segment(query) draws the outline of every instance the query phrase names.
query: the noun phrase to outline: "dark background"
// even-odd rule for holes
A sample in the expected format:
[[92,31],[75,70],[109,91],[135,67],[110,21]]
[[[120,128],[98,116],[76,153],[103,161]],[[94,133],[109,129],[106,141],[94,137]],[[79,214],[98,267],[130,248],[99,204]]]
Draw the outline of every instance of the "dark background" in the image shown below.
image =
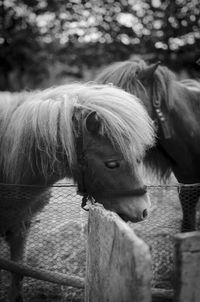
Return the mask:
[[149,0],[145,1],[141,0],[92,0],[88,1],[78,0],[0,0],[0,90],[19,91],[23,89],[32,89],[46,87],[73,80],[91,80],[100,68],[114,61],[132,58],[141,57],[149,62],[155,62],[159,60],[165,65],[176,72],[179,78],[189,77],[200,78],[200,66],[196,63],[200,56],[200,0]]

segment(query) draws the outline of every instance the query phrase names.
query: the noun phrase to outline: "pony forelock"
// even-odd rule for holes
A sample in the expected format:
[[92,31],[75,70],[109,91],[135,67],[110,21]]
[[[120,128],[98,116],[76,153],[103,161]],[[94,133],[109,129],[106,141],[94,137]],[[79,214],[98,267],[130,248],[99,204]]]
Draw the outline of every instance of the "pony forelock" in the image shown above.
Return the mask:
[[[131,162],[136,158],[141,158],[144,154],[146,149],[154,144],[154,131],[152,122],[140,101],[134,96],[129,94],[118,88],[107,85],[98,85],[93,83],[83,84],[76,83],[76,84],[65,85],[36,92],[31,92],[29,95],[25,94],[25,101],[20,94],[20,101],[17,106],[8,106],[16,109],[9,111],[7,102],[1,102],[0,106],[1,111],[0,122],[5,130],[0,139],[1,150],[0,161],[8,180],[16,183],[20,180],[23,174],[23,169],[26,169],[26,160],[31,162],[34,151],[39,155],[35,164],[41,167],[42,172],[46,177],[49,172],[49,168],[53,170],[55,165],[60,161],[60,156],[65,156],[70,171],[77,163],[73,122],[73,117],[78,107],[82,112],[83,119],[78,122],[83,123],[86,116],[90,111],[95,111],[102,121],[103,127],[103,135],[106,134],[110,141],[118,147],[126,158]],[[7,119],[3,119],[3,114],[6,110]]]

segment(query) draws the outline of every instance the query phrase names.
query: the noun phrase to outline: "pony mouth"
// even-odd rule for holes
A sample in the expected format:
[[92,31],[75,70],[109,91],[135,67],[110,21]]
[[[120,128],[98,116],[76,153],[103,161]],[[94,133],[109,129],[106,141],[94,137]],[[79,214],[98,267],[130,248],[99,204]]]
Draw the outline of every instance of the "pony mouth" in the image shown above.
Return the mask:
[[141,219],[134,217],[135,218],[131,217],[131,218],[125,214],[117,213],[118,215],[123,221],[128,222],[130,221],[131,222],[135,223],[141,221]]

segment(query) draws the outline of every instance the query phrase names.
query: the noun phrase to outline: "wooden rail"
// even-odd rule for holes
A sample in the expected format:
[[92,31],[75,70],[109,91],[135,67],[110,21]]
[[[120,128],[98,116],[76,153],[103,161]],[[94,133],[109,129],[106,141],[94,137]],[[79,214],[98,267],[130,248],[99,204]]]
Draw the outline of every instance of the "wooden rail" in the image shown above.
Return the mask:
[[149,249],[147,245],[142,240],[138,238],[130,227],[120,219],[117,215],[98,206],[91,206],[89,214],[89,218],[88,241],[86,279],[85,302],[151,302],[151,280],[152,276],[151,267],[151,259]]
[[147,302],[152,301],[167,302],[171,301],[178,302],[200,302],[200,232],[194,232],[178,234],[175,237],[175,248],[174,252],[175,256],[175,281],[173,290],[151,288],[151,280],[152,276],[150,252],[148,246],[139,238],[135,234],[132,229],[115,214],[106,210],[99,206],[90,206],[88,234],[87,269],[86,274],[86,289],[85,302]]
[[175,237],[175,279],[176,281],[174,290],[175,294],[175,302],[200,302],[200,231],[178,234]]
[[63,285],[72,286],[78,288],[84,288],[85,283],[83,278],[78,277],[61,273],[53,272],[47,270],[35,268],[32,267],[27,265],[17,263],[13,261],[7,260],[3,258],[0,258],[0,268],[8,271],[32,278],[46,281]]

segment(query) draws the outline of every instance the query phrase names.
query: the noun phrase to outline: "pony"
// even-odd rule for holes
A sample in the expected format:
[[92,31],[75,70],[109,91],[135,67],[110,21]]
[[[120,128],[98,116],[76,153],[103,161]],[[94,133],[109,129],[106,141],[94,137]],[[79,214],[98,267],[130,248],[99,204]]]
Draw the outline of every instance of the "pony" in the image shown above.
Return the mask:
[[[116,87],[105,85],[75,83],[49,88],[42,91],[23,92],[18,94],[2,93],[0,97],[0,182],[9,186],[16,185],[19,191],[22,186],[24,192],[28,194],[28,198],[23,193],[20,200],[10,200],[10,195],[1,193],[0,200],[0,234],[4,236],[10,247],[11,260],[18,262],[22,261],[25,242],[33,215],[42,209],[46,203],[43,199],[50,186],[64,177],[72,178],[77,185],[79,194],[103,204],[105,208],[119,214],[125,221],[129,220],[135,222],[143,220],[148,216],[150,205],[148,194],[140,172],[140,163],[144,156],[147,149],[151,147],[155,140],[155,133],[153,124],[140,100],[134,96]],[[22,278],[19,274],[13,274],[10,293],[10,302],[23,301]]]
[[[161,66],[160,63],[148,64],[143,60],[134,60],[132,61],[115,62],[100,72],[95,81],[102,84],[111,83],[140,98],[153,121],[157,130],[157,135],[156,144],[147,153],[145,160],[146,166],[151,168],[161,180],[166,181],[173,172],[180,185],[179,194],[183,212],[182,232],[195,230],[195,210],[198,199],[200,195],[200,188],[196,184],[185,189],[182,184],[194,184],[200,182],[200,82],[191,79],[178,81],[174,73],[165,66]],[[188,199],[190,199],[190,203],[188,205]]]

